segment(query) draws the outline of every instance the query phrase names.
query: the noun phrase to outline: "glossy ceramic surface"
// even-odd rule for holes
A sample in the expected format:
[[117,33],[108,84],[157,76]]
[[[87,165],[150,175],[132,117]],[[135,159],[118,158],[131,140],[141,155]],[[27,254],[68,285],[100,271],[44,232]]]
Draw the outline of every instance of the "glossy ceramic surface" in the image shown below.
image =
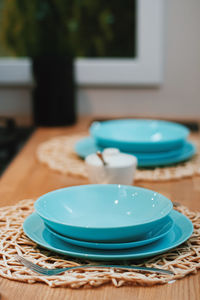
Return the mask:
[[[129,152],[128,154],[131,154],[137,157],[138,161],[138,166],[141,167],[154,167],[158,166],[171,165],[187,160],[193,156],[196,152],[196,147],[190,142],[186,141],[180,149],[173,150],[165,152],[151,153],[139,153],[135,152],[133,153]],[[75,151],[80,158],[85,158],[89,155],[98,151],[102,151],[105,149],[96,145],[94,139],[90,137],[86,137],[77,142],[75,146]]]
[[149,244],[161,238],[167,234],[172,228],[174,222],[173,221],[171,217],[167,217],[166,222],[161,228],[156,227],[151,230],[151,231],[144,235],[142,240],[135,241],[131,242],[117,243],[106,243],[90,242],[73,239],[67,237],[59,234],[54,231],[48,227],[47,226],[48,230],[58,238],[61,239],[66,242],[71,244],[83,247],[95,249],[111,249],[109,250],[118,249],[124,249],[133,248]]
[[170,214],[174,222],[174,225],[167,235],[155,242],[151,244],[135,248],[120,250],[100,250],[94,249],[84,248],[70,244],[59,239],[49,232],[45,226],[43,220],[35,213],[29,216],[24,222],[23,227],[25,234],[32,240],[39,245],[54,252],[69,256],[83,258],[83,259],[100,260],[129,260],[135,260],[145,258],[156,255],[161,254],[169,250],[178,246],[187,240],[191,235],[193,231],[193,226],[190,220],[183,215],[178,212],[174,211]]
[[85,185],[70,187],[53,191],[42,196],[35,202],[35,210],[43,219],[48,226],[57,232],[71,238],[89,241],[96,241],[100,242],[107,241],[131,241],[138,239],[156,226],[163,226],[166,216],[169,214],[173,206],[171,201],[162,195],[156,192],[147,189],[131,186],[112,184],[92,184],[90,185]]
[[[152,152],[148,153],[134,152],[127,152],[123,151],[123,153],[129,153],[127,154],[135,155],[138,159],[143,160],[163,159],[167,159],[181,154],[183,152],[184,148],[188,143],[189,142],[185,141],[182,147],[181,147],[177,149],[173,149],[165,152]],[[104,148],[96,144],[94,138],[90,137],[86,137],[81,139],[75,144],[75,150],[78,155],[82,158],[84,158],[90,154],[95,153],[99,151],[103,152]]]
[[126,119],[122,120],[115,120],[100,122],[94,122],[90,128],[91,135],[100,146],[105,147],[114,147],[118,148],[123,151],[151,152],[166,151],[172,149],[178,148],[183,144],[189,133],[189,130],[184,126],[176,123],[158,120],[144,120],[140,119],[136,120],[132,119]]

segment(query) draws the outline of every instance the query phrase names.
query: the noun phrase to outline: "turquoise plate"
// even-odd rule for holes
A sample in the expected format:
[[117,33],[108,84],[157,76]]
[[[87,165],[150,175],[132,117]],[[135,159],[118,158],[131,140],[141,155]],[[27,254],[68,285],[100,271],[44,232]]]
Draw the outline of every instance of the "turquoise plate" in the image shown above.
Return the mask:
[[189,134],[189,130],[184,126],[173,122],[169,122],[160,120],[130,119],[113,120],[101,122],[95,122],[91,125],[90,130],[91,135],[100,146],[105,147],[113,147],[118,148],[122,151],[127,151],[134,152],[132,151],[143,152],[152,152],[165,151],[177,148],[181,146],[187,138]]
[[50,250],[54,252],[69,256],[83,258],[83,259],[100,260],[135,260],[148,257],[153,256],[164,253],[178,246],[187,240],[191,235],[193,231],[193,226],[191,221],[187,217],[176,211],[171,212],[171,216],[174,222],[174,225],[167,235],[155,242],[151,244],[135,248],[120,250],[104,250],[90,249],[77,246],[70,244],[59,239],[49,232],[45,226],[43,220],[35,213],[34,213],[27,217],[23,225],[24,232],[28,237],[40,246]]
[[55,190],[39,197],[34,204],[35,210],[48,226],[58,233],[71,238],[88,241],[103,242],[121,242],[139,240],[142,236],[157,226],[161,226],[165,223],[166,219],[173,208],[172,202],[164,196],[154,191],[148,189],[132,186],[113,184],[92,184],[69,187]]
[[66,242],[71,244],[83,247],[95,249],[111,249],[109,250],[118,249],[125,249],[137,247],[149,244],[163,237],[164,236],[171,230],[174,223],[171,217],[169,215],[166,220],[165,224],[160,228],[160,227],[155,226],[151,231],[144,235],[142,240],[134,241],[130,242],[116,243],[106,243],[90,242],[73,239],[70,238],[59,234],[57,233],[47,226],[48,230],[58,238],[61,239]]
[[[160,166],[171,165],[187,160],[193,156],[196,152],[196,147],[190,142],[186,141],[180,149],[177,149],[172,151],[153,153],[135,153],[137,152],[131,153],[126,153],[136,156],[138,160],[138,166],[141,167],[151,167]],[[100,150],[101,152],[105,149],[97,145],[92,137],[87,137],[82,139],[75,144],[75,151],[78,156],[84,159],[86,157],[90,154],[95,153]]]

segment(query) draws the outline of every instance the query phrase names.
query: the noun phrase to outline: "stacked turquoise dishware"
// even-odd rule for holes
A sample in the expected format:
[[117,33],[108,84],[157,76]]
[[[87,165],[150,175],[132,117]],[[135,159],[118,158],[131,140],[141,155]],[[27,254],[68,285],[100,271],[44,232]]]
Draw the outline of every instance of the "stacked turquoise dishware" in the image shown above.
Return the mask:
[[133,119],[120,119],[116,120],[113,120],[101,122],[94,122],[90,128],[90,136],[82,139],[75,144],[75,151],[80,157],[84,158],[90,154],[100,150],[101,151],[108,147],[117,148],[122,152],[131,154],[137,157],[139,167],[149,167],[166,166],[173,165],[188,160],[196,153],[196,146],[188,140],[189,130],[184,126],[177,123],[159,120]]
[[24,232],[28,237],[39,245],[49,250],[69,256],[98,260],[135,260],[152,256],[163,253],[185,242],[191,235],[193,231],[193,226],[190,220],[180,213],[174,210],[172,202],[164,196],[154,191],[133,186],[110,184],[92,184],[65,188],[53,191],[39,197],[35,203],[35,212],[26,219],[23,225]]

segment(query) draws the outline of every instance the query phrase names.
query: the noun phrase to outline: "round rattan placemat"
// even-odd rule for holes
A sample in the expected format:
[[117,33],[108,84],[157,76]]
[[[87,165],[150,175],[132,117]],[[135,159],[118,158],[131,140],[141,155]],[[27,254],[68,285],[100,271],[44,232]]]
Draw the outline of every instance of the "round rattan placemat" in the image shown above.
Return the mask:
[[[76,154],[74,150],[74,146],[77,141],[86,136],[84,132],[83,134],[68,136],[59,136],[42,143],[38,146],[36,154],[39,161],[46,164],[50,169],[54,170],[67,175],[71,175],[84,178],[88,178],[85,166],[84,160],[80,159]],[[148,181],[164,181],[178,179],[187,177],[191,177],[195,175],[200,175],[200,143],[199,139],[193,139],[192,140],[195,144],[197,148],[197,153],[192,159],[174,166],[169,166],[160,168],[148,169],[137,169],[135,176],[135,181],[139,181],[143,180]]]
[[58,268],[90,263],[88,261],[84,261],[64,256],[58,255],[47,250],[39,248],[35,243],[25,236],[22,226],[25,219],[29,214],[33,212],[33,206],[34,200],[24,200],[13,206],[4,207],[0,208],[0,276],[13,280],[29,283],[39,282],[44,283],[52,287],[59,287],[57,286],[76,288],[87,287],[96,287],[106,283],[111,283],[117,287],[124,285],[136,285],[149,286],[171,282],[174,280],[182,278],[191,273],[196,273],[200,266],[200,213],[190,211],[186,208],[180,205],[177,209],[188,217],[193,222],[194,228],[194,232],[187,242],[172,250],[162,255],[157,256],[140,263],[143,266],[154,267],[166,269],[173,271],[175,275],[167,275],[151,273],[145,273],[134,271],[123,271],[111,269],[99,269],[95,268],[69,271],[59,275],[49,277],[34,273],[16,261],[16,254],[20,254],[41,266],[49,268],[58,267]]

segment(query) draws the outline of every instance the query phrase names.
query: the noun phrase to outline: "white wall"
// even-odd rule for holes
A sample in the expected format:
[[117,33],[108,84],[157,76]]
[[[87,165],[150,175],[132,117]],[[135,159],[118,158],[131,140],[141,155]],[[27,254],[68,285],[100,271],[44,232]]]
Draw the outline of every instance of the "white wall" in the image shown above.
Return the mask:
[[[113,115],[129,116],[139,115],[167,117],[177,117],[200,118],[200,40],[199,36],[200,20],[200,0],[168,0],[166,19],[167,24],[166,28],[165,57],[165,75],[164,84],[159,88],[146,89],[132,88],[83,88],[78,91],[78,114],[91,114],[100,116]],[[27,89],[9,89],[0,87],[0,115],[5,114],[31,114],[31,97]]]
[[146,115],[175,116],[200,117],[200,39],[199,35],[200,21],[200,0],[169,0],[168,3],[166,34],[165,57],[165,75],[164,84],[158,89],[85,89],[80,92],[79,110],[83,113],[91,113],[104,115],[115,114],[133,115],[137,114],[142,115]]

